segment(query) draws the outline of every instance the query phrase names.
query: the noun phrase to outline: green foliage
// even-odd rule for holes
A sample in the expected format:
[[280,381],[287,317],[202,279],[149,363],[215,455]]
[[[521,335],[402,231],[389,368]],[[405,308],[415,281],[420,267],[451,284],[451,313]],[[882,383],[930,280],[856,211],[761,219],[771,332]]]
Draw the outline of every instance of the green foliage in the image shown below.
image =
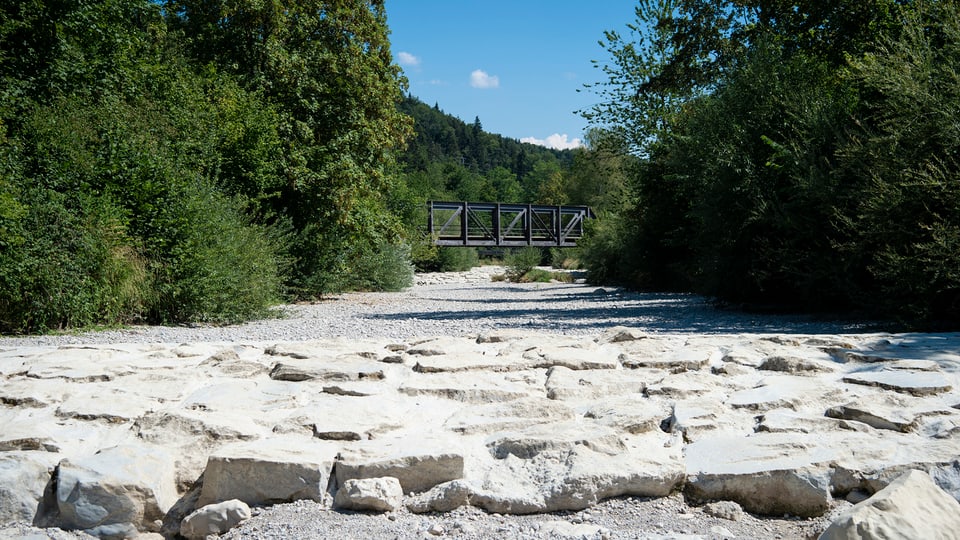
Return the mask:
[[602,68],[609,79],[597,85],[605,101],[586,113],[619,155],[633,154],[639,162],[616,169],[627,174],[625,203],[591,229],[581,248],[592,278],[660,289],[693,289],[730,302],[787,306],[805,309],[852,309],[896,317],[912,325],[956,325],[960,319],[957,246],[960,236],[956,149],[960,146],[954,119],[960,107],[958,5],[954,1],[920,5],[881,0],[869,2],[713,2],[682,0],[640,3],[635,33],[644,32],[635,42],[610,32],[606,36],[613,63]]
[[390,54],[382,1],[276,3],[119,0],[68,3],[33,0],[0,7],[0,303],[0,331],[28,331],[133,321],[172,322],[192,320],[231,322],[264,315],[269,307],[291,292],[307,296],[344,288],[397,289],[410,283],[410,264],[398,217],[411,209],[388,208],[387,195],[402,191],[392,173],[393,158],[409,133],[410,122],[397,108],[405,84]]
[[[574,152],[569,150],[555,150],[484,132],[478,118],[470,125],[457,118],[445,113],[437,106],[431,107],[412,96],[406,96],[400,104],[400,110],[413,119],[415,135],[410,140],[407,149],[399,159],[408,172],[423,171],[438,163],[456,163],[471,171],[484,176],[498,168],[508,171],[519,181],[529,173],[535,163],[542,161],[556,161],[565,169],[572,163]],[[519,199],[506,198],[505,202],[519,202]]]
[[935,326],[955,326],[960,319],[960,186],[956,180],[960,175],[960,130],[955,122],[960,100],[960,4],[940,1],[908,14],[902,33],[882,41],[876,51],[853,62],[851,77],[862,89],[866,101],[857,133],[842,150],[845,173],[862,179],[862,188],[851,202],[855,209],[844,223],[857,234],[842,247],[864,264],[874,281],[860,293],[869,297],[885,312],[909,322]]
[[385,291],[394,292],[410,287],[413,282],[414,269],[410,261],[410,250],[408,246],[386,243],[369,246],[352,246],[344,252],[341,261],[345,270],[330,274],[327,281],[334,284],[336,288],[328,292],[337,292],[347,290]]
[[532,247],[519,248],[513,249],[506,253],[504,259],[504,263],[507,268],[506,273],[507,279],[514,281],[518,281],[536,267],[541,264],[543,257],[543,252],[541,248]]
[[130,246],[131,240],[123,228],[121,211],[106,199],[87,196],[72,196],[37,185],[20,184],[18,203],[24,210],[8,225],[14,242],[5,243],[0,252],[0,331],[21,333],[105,323],[136,321],[149,298],[149,277],[142,260]]
[[439,271],[445,271],[456,272],[469,270],[479,265],[479,256],[476,248],[460,247],[441,247],[439,251]]

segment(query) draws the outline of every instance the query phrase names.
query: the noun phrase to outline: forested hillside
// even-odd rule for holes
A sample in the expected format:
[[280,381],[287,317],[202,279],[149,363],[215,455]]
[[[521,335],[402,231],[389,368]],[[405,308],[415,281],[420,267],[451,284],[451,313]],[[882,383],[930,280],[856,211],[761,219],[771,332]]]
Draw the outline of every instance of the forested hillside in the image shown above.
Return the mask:
[[809,310],[851,311],[866,317],[892,317],[914,328],[960,327],[960,128],[960,5],[955,1],[864,0],[827,2],[663,0],[640,3],[631,34],[608,33],[604,40],[611,59],[601,64],[605,78],[594,87],[603,101],[585,115],[639,161],[629,176],[630,207],[604,223],[586,253],[596,278],[616,280],[641,288],[695,290],[735,304]]
[[400,110],[412,118],[414,123],[414,134],[400,160],[408,171],[425,171],[433,164],[451,162],[463,165],[468,170],[482,174],[486,174],[499,167],[508,170],[521,180],[531,172],[535,164],[543,161],[555,162],[563,169],[569,169],[573,161],[573,150],[556,150],[485,132],[478,117],[469,125],[463,121],[442,111],[439,104],[429,106],[413,96],[408,96],[400,103]]

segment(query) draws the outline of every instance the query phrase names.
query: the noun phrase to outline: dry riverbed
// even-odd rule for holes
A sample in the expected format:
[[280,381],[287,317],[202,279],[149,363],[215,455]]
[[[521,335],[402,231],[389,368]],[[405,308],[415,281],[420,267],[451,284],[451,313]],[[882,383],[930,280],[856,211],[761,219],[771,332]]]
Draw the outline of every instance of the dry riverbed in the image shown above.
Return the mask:
[[[760,315],[718,310],[702,297],[679,294],[643,294],[579,283],[515,284],[491,281],[490,277],[503,269],[481,268],[466,273],[418,275],[415,287],[400,293],[359,293],[339,295],[320,302],[281,307],[277,318],[233,326],[142,327],[66,335],[0,338],[0,351],[63,345],[306,342],[333,338],[407,340],[440,336],[475,336],[491,332],[516,330],[543,335],[592,336],[622,325],[656,336],[766,336],[867,335],[863,325],[805,317]],[[451,512],[414,514],[405,509],[381,515],[330,510],[310,500],[253,509],[254,517],[223,536],[235,539],[328,538],[643,538],[655,539],[734,538],[811,538],[823,531],[837,513],[852,505],[839,498],[823,516],[805,519],[790,516],[758,517],[734,508],[715,508],[687,502],[681,494],[658,498],[614,497],[582,511],[524,515],[501,515],[465,505]],[[0,525],[0,538],[82,538],[86,535],[52,529],[33,529],[23,523]]]

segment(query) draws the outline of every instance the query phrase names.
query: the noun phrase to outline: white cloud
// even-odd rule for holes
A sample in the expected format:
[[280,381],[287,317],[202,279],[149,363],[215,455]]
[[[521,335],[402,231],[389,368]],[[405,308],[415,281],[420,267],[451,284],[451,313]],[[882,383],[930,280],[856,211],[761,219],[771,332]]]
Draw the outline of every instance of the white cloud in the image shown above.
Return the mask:
[[421,59],[410,53],[401,51],[397,53],[397,59],[399,63],[404,66],[414,67],[418,67],[421,63]]
[[470,76],[470,83],[472,87],[482,89],[495,88],[499,88],[499,77],[494,75],[492,76],[482,70],[478,69],[472,72]]
[[555,133],[543,139],[539,139],[532,137],[521,138],[520,142],[534,144],[560,150],[583,147],[584,145],[581,139],[577,138],[568,141],[568,134],[559,134]]

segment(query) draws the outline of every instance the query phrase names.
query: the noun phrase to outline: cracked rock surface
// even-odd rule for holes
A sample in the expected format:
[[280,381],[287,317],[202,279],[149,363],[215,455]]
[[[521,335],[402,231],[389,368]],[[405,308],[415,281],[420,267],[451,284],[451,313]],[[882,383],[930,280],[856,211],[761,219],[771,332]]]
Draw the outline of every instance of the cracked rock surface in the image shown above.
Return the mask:
[[[510,284],[489,282],[489,268],[463,274],[419,276],[417,286],[400,294],[348,294],[315,304],[284,307],[286,317],[229,327],[147,327],[77,335],[0,338],[0,537],[37,534],[37,538],[175,536],[183,518],[207,505],[236,500],[253,506],[253,517],[224,535],[230,538],[344,537],[799,538],[820,534],[841,511],[881,490],[909,470],[921,470],[948,499],[960,498],[960,334],[888,334],[845,323],[716,311],[705,300],[687,295],[645,295],[578,284]],[[334,501],[343,485],[370,486],[362,507],[394,510],[355,512]]]

